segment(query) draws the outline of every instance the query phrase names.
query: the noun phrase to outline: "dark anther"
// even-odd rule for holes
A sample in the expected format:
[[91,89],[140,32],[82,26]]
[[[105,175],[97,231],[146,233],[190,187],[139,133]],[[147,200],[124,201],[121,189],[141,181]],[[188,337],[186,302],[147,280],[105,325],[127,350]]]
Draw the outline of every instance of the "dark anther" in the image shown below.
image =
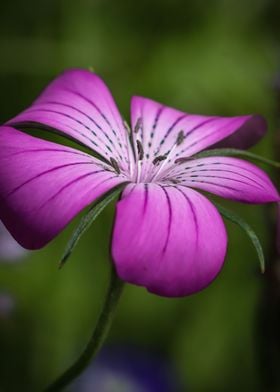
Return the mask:
[[122,173],[121,172],[118,164],[116,160],[112,157],[111,156],[110,161],[112,166],[117,173],[118,174]]
[[181,181],[171,178],[167,180],[174,184],[176,184],[181,183],[179,182]]
[[143,160],[144,154],[144,152],[142,144],[140,141],[141,140],[136,140],[137,149],[138,153],[138,158],[140,161]]
[[155,165],[164,160],[168,158],[167,157],[166,155],[160,155],[162,156],[158,156],[153,160],[153,164]]
[[184,140],[185,139],[184,132],[185,131],[181,130],[178,135],[176,141],[177,146],[179,146]]
[[175,164],[179,164],[183,163],[188,162],[194,158],[192,157],[181,157],[183,158],[179,158],[175,160]]
[[143,118],[139,117],[136,122],[134,129],[134,132],[137,133],[138,133],[140,129],[141,129],[143,125],[142,119]]

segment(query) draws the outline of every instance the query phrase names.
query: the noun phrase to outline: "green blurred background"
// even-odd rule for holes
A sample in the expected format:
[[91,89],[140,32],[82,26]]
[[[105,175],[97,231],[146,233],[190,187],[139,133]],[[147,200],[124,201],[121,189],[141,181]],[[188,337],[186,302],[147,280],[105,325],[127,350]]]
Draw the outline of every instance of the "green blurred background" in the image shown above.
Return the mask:
[[[69,0],[15,0],[1,3],[0,11],[0,121],[4,122],[30,104],[45,85],[66,67],[92,67],[105,79],[125,117],[129,120],[129,103],[131,95],[143,95],[188,112],[231,116],[248,113],[261,113],[269,119],[269,135],[255,150],[269,157],[273,156],[273,141],[276,131],[276,108],[275,81],[279,72],[280,4],[278,0],[153,0],[149,1]],[[150,352],[155,352],[168,359],[175,367],[187,390],[196,392],[225,391],[259,391],[262,384],[260,366],[259,304],[262,300],[265,277],[259,273],[255,252],[246,236],[238,228],[228,225],[229,241],[228,256],[223,271],[211,286],[197,295],[181,299],[162,298],[149,294],[142,288],[127,286],[119,307],[108,341],[135,345]],[[113,205],[105,211],[83,238],[68,264],[59,272],[57,266],[65,245],[79,218],[74,221],[59,237],[43,250],[30,253],[19,263],[0,262],[0,291],[12,295],[16,306],[9,316],[0,318],[0,391],[39,391],[75,358],[87,340],[98,314],[108,281],[109,252],[108,247],[113,215]],[[273,233],[267,229],[264,207],[226,204],[247,219],[259,235],[268,255]]]

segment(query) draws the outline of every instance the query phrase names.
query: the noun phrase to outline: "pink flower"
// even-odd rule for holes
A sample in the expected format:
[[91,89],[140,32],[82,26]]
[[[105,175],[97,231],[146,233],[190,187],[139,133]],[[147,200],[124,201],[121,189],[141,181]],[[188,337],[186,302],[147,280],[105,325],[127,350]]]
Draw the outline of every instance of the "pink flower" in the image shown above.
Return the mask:
[[[280,196],[267,175],[255,165],[239,159],[230,157],[212,157],[196,158],[195,154],[210,147],[248,147],[258,141],[265,132],[265,121],[259,116],[243,116],[230,118],[212,117],[187,114],[142,97],[133,97],[131,105],[131,135],[126,128],[108,88],[98,76],[88,71],[76,69],[67,71],[52,82],[32,105],[0,129],[0,218],[8,229],[21,245],[29,249],[37,249],[47,244],[66,226],[77,213],[97,199],[121,184],[126,185],[117,206],[112,241],[112,255],[119,277],[125,281],[146,287],[151,292],[166,296],[184,296],[198,291],[209,285],[219,272],[225,259],[227,244],[227,235],[223,221],[215,206],[198,190],[206,191],[229,199],[249,203],[264,203],[278,201]],[[32,126],[58,132],[88,147],[98,154],[99,159],[81,151],[31,136],[16,129],[25,126]]]

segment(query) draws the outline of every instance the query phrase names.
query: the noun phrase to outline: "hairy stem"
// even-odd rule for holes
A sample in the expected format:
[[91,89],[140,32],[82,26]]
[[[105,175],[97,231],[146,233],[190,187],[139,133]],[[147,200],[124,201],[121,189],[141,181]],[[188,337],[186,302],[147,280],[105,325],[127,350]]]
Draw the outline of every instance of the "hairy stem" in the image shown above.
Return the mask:
[[53,392],[60,391],[78,377],[96,355],[102,346],[105,340],[111,325],[115,312],[118,303],[124,286],[124,282],[120,280],[116,274],[114,267],[111,268],[111,279],[103,307],[99,316],[99,318],[89,341],[83,352],[73,365],[68,368],[67,370],[45,389],[45,392]]

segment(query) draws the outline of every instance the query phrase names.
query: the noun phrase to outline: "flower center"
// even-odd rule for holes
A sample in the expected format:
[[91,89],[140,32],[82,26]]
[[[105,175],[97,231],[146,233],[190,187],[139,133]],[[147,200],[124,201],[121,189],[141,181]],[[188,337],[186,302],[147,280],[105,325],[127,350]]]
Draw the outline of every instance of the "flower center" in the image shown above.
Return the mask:
[[[143,139],[143,121],[141,117],[136,121],[134,129],[130,133],[130,141],[133,149],[135,161],[135,167],[134,172],[132,176],[132,180],[137,183],[142,182],[154,182],[159,181],[163,174],[167,175],[168,168],[171,167],[170,163],[178,146],[182,144],[185,138],[184,132],[182,129],[177,135],[174,143],[169,150],[162,154],[155,155],[154,157],[150,158],[150,154],[145,154],[145,153],[142,141]],[[178,181],[171,178],[170,181],[174,183]]]
[[130,178],[131,181],[137,183],[145,183],[167,181],[175,184],[179,183],[179,180],[169,175],[170,170],[174,169],[174,165],[183,163],[191,158],[178,158],[177,148],[185,141],[185,135],[182,129],[175,137],[174,142],[165,153],[160,153],[160,146],[156,148],[153,156],[151,156],[150,149],[153,143],[148,143],[146,147],[149,151],[145,151],[143,144],[144,137],[143,128],[143,121],[141,117],[139,117],[132,131],[126,122],[123,122],[128,133],[128,142],[132,145],[133,158],[131,156],[130,173],[125,173],[120,163],[113,157],[110,158],[110,163],[114,171],[118,174],[122,174]]

